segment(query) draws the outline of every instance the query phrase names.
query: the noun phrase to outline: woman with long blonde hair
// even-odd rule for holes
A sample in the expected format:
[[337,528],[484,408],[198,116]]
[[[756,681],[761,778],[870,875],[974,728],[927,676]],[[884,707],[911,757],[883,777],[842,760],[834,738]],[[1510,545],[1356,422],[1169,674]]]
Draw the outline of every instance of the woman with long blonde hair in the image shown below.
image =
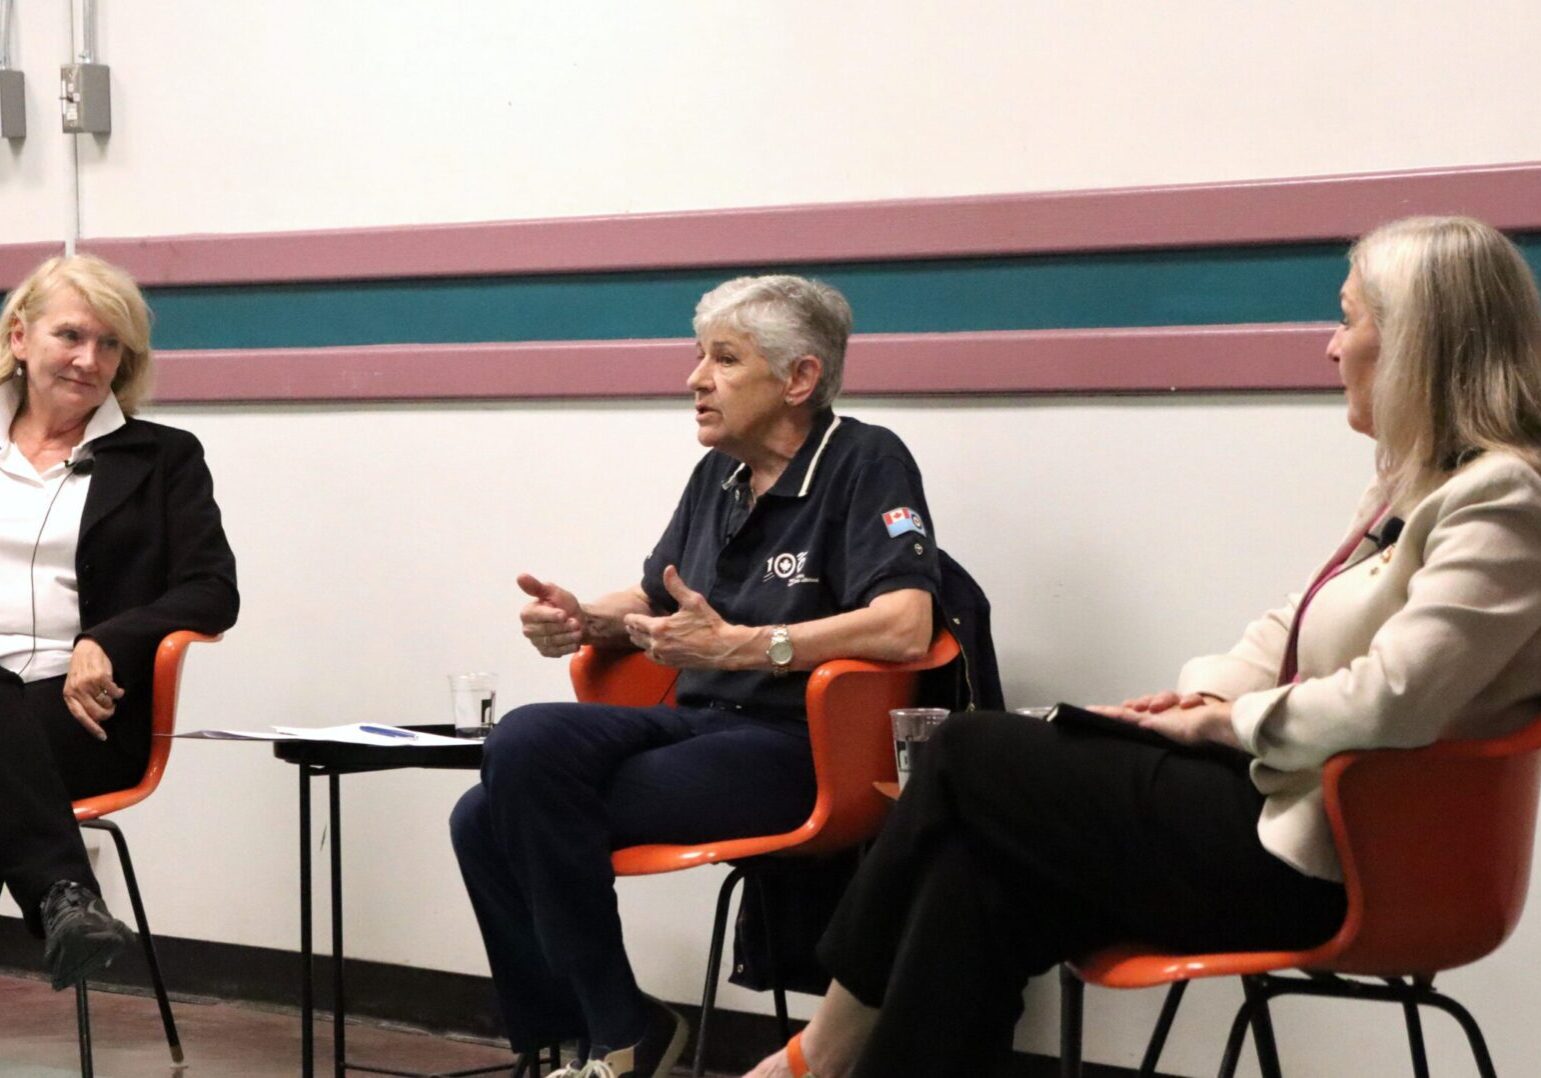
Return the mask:
[[943,724],[838,912],[819,952],[835,983],[805,1032],[752,1071],[752,1078],[913,1078],[989,1072],[1009,1050],[1027,979],[1119,940],[1138,940],[1190,952],[1305,948],[1331,937],[1344,917],[1341,872],[1321,799],[1321,766],[1337,752],[1507,734],[1531,720],[1541,703],[1541,306],[1530,270],[1514,245],[1486,224],[1459,217],[1406,219],[1378,228],[1354,245],[1340,299],[1344,317],[1326,350],[1344,382],[1349,425],[1377,442],[1378,471],[1343,542],[1301,597],[1255,621],[1228,653],[1189,661],[1173,689],[1098,710],[1165,739],[1153,742],[1000,713],[961,714]]

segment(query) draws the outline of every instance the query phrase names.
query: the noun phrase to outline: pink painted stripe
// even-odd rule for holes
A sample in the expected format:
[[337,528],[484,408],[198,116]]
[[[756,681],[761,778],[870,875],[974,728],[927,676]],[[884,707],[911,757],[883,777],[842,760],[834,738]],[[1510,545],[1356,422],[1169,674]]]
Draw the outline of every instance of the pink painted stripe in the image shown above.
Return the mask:
[[[1192,391],[1311,390],[1337,387],[1336,371],[1321,356],[1330,328],[1326,323],[1100,330],[1061,330],[978,333],[867,335],[852,340],[845,382],[846,393],[873,395],[1098,393]],[[684,339],[505,344],[360,346],[340,348],[159,352],[156,399],[164,404],[278,401],[684,397],[684,380],[693,362],[693,341]]]
[[1541,229],[1541,162],[1497,166],[1213,184],[757,208],[693,212],[282,233],[177,236],[82,240],[79,247],[120,263],[149,285],[523,274],[1001,255],[1345,239],[1382,221],[1414,213],[1470,213],[1508,230]]
[[21,283],[36,266],[46,259],[63,253],[64,245],[59,242],[34,242],[30,243],[0,244],[0,290],[12,288]]

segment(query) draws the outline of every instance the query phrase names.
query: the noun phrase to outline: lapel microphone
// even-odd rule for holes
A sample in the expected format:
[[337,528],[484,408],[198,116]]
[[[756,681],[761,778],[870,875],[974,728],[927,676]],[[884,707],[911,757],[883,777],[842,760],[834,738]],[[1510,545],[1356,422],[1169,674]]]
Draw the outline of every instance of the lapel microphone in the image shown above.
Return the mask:
[[1400,518],[1392,516],[1385,521],[1379,535],[1374,538],[1378,550],[1384,550],[1396,543],[1404,527],[1404,521]]

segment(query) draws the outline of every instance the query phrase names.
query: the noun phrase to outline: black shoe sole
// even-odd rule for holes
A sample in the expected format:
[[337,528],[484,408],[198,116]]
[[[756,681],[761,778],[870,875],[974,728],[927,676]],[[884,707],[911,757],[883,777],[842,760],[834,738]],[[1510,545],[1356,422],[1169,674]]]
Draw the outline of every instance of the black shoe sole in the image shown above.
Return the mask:
[[48,962],[52,988],[56,991],[61,991],[85,980],[109,966],[128,945],[132,938],[126,930],[119,932],[74,938],[63,944],[60,953],[50,957]]

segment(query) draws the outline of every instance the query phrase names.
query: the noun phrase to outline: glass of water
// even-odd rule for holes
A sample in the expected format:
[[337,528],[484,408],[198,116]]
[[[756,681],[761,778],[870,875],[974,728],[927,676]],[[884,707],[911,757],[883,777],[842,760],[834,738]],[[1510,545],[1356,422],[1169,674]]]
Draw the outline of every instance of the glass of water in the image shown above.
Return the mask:
[[905,708],[890,710],[894,740],[897,775],[901,792],[906,785],[924,744],[951,713],[945,708]]
[[497,721],[496,698],[497,675],[488,673],[449,674],[454,731],[456,737],[479,738],[487,736]]

